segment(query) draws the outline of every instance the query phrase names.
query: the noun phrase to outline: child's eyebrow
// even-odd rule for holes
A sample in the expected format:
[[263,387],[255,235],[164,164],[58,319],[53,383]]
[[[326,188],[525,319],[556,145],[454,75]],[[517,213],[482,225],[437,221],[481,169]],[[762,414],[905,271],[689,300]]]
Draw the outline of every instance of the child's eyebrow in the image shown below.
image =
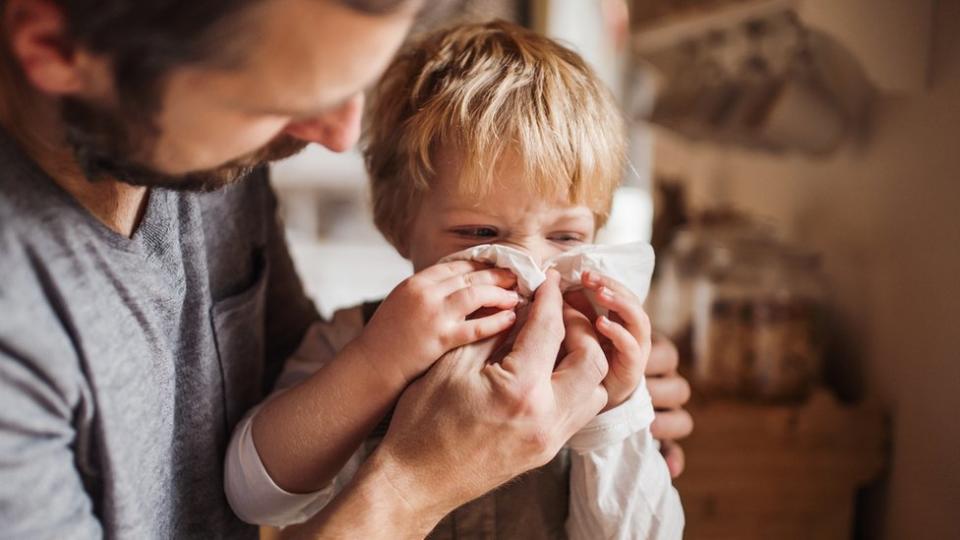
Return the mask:
[[593,218],[593,213],[590,209],[582,207],[578,207],[576,208],[570,208],[562,210],[558,215],[558,219],[569,220],[587,220]]

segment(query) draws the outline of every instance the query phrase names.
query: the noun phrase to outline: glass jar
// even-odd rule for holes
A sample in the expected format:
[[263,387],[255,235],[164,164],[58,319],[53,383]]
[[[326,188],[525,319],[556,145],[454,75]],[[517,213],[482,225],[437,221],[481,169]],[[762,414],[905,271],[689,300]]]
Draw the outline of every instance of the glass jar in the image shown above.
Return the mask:
[[705,395],[745,397],[764,401],[793,401],[805,398],[819,378],[822,361],[823,341],[821,327],[824,290],[817,257],[771,241],[761,240],[714,245],[707,271],[697,279],[693,294],[693,363],[691,377],[693,385]]
[[685,227],[677,232],[665,253],[658,255],[658,271],[646,306],[657,330],[664,333],[677,345],[685,368],[693,356],[692,345],[694,306],[694,297],[697,284],[701,278],[717,266],[717,253],[726,247],[737,244],[756,244],[773,242],[773,236],[770,230],[744,218],[737,217],[724,222],[701,224]]
[[765,401],[797,401],[807,397],[815,384],[819,381],[822,369],[824,342],[823,332],[825,287],[820,268],[819,256],[792,250],[782,254],[775,266],[775,280],[767,284],[767,290],[755,300],[753,312],[753,362],[745,372],[744,391],[746,396]]

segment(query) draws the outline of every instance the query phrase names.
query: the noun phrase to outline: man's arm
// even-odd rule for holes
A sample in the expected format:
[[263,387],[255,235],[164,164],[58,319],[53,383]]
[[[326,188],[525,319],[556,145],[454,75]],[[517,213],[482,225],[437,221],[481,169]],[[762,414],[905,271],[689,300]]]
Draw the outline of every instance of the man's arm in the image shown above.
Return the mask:
[[[539,290],[528,319],[511,352],[499,363],[486,363],[495,346],[491,340],[457,349],[441,358],[428,373],[411,385],[402,395],[386,437],[351,484],[329,507],[302,526],[286,532],[294,537],[311,538],[363,537],[368,538],[421,538],[448,512],[524,472],[548,462],[569,438],[599,412],[607,401],[601,382],[607,371],[606,359],[589,320],[574,309],[563,307],[556,273],[551,271]],[[557,366],[553,368],[562,343],[565,354]]]
[[8,343],[0,342],[0,456],[0,538],[101,538],[103,534],[100,523],[94,514],[93,505],[77,470],[78,462],[74,453],[78,442],[70,419],[78,413],[37,365],[18,355]]

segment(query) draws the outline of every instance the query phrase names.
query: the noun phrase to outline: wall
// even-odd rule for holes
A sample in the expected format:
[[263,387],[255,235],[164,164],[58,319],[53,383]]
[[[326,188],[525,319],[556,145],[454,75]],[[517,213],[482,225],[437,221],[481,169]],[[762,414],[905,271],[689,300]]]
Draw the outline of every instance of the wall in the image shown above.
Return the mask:
[[960,538],[960,423],[955,416],[960,409],[960,200],[960,1],[940,0],[936,8],[931,50],[931,78],[928,90],[913,95],[877,98],[869,139],[849,146],[827,160],[764,155],[685,143],[663,134],[657,136],[656,167],[659,172],[689,178],[694,204],[728,202],[778,221],[791,236],[824,252],[839,318],[859,354],[845,359],[846,369],[862,375],[865,392],[889,405],[893,421],[892,468],[878,500],[872,504],[870,531],[882,531],[883,538]]

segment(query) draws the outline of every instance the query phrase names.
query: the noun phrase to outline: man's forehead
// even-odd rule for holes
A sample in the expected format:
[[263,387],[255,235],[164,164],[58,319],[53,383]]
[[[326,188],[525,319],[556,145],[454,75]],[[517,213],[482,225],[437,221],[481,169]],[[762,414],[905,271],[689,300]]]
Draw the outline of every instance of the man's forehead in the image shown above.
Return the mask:
[[218,78],[222,84],[235,86],[235,96],[223,99],[237,102],[251,109],[272,109],[278,114],[285,113],[307,115],[335,106],[375,83],[379,76],[402,42],[413,21],[413,12],[407,9],[380,15],[373,15],[348,8],[340,0],[271,0],[251,14],[258,20],[246,26],[251,34],[247,39],[246,56],[240,69],[209,73],[209,79]]

